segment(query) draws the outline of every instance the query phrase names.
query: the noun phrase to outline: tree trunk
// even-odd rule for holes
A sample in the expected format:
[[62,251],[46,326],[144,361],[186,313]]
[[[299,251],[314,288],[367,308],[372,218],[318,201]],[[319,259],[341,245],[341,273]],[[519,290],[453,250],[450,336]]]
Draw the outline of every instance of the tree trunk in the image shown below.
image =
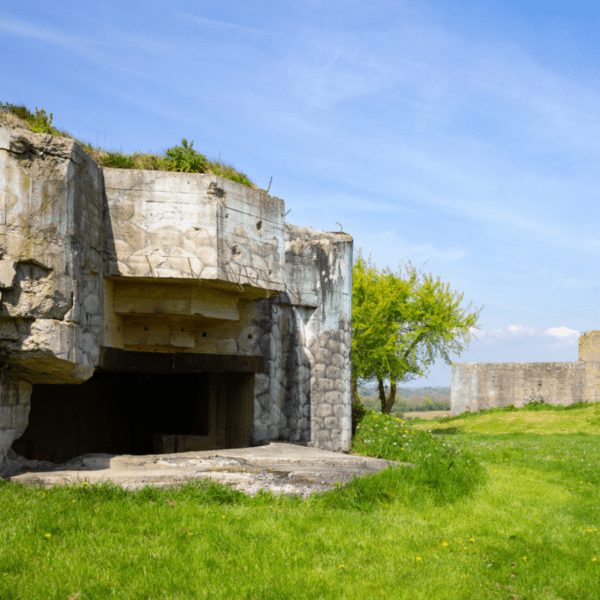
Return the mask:
[[383,381],[384,380],[378,379],[379,393],[379,398],[381,402],[381,409],[383,414],[390,414],[392,408],[395,402],[396,396],[396,380],[392,379],[390,381],[390,389],[389,396],[386,397]]
[[358,376],[353,376],[352,379],[352,403],[355,404],[362,405],[358,391]]

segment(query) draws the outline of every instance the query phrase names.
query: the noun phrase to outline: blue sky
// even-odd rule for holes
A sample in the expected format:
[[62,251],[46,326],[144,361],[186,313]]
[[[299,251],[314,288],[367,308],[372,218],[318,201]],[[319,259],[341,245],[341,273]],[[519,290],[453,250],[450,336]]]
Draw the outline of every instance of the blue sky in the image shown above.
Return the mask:
[[[461,1],[270,0],[205,2],[164,1],[83,3],[66,0],[54,3],[31,1],[0,9],[0,100],[53,112],[53,124],[78,138],[109,149],[161,152],[187,138],[199,152],[231,162],[265,189],[273,176],[271,193],[285,199],[289,222],[328,231],[338,230],[337,221],[381,268],[410,260],[464,294],[463,306],[482,307],[477,336],[455,362],[525,362],[577,360],[577,334],[600,328],[599,286],[600,237],[598,192],[600,188],[600,4],[591,2]],[[441,361],[410,386],[449,386],[451,369]]]

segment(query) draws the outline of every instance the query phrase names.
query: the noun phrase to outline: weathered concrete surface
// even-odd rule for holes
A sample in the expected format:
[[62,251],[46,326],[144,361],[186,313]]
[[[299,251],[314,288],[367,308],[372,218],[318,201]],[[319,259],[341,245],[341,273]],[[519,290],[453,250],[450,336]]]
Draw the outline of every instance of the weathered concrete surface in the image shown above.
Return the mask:
[[579,338],[580,358],[577,362],[536,363],[454,363],[452,367],[451,394],[451,415],[457,415],[465,411],[476,412],[486,409],[513,405],[520,408],[533,401],[542,401],[548,404],[566,406],[579,402],[600,402],[600,332],[592,331],[584,334]]
[[103,168],[108,205],[105,215],[105,227],[108,232],[109,274],[137,277],[222,280],[246,286],[283,291],[285,278],[284,237],[284,201],[263,192],[214,175],[165,172]]
[[[264,358],[264,372],[255,373],[252,432],[247,444],[278,440],[307,443],[330,450],[349,450],[351,431],[350,370],[352,239],[348,234],[321,232],[284,223],[285,202],[264,192],[211,175],[100,168],[74,140],[36,133],[17,127],[10,118],[0,129],[0,361],[7,377],[0,380],[0,467],[14,440],[27,428],[31,384],[81,384],[94,376],[106,348],[140,353],[207,354],[227,358],[244,356]],[[14,405],[14,389],[23,389]]]
[[85,481],[92,483],[111,481],[131,490],[150,485],[158,487],[168,487],[192,480],[207,479],[227,485],[251,495],[255,494],[261,489],[280,494],[299,494],[306,497],[313,493],[331,489],[337,483],[346,483],[355,477],[377,472],[391,465],[411,465],[373,458],[348,455],[299,445],[280,443],[271,443],[264,446],[242,449],[195,452],[141,456],[117,456],[105,454],[92,454],[77,458],[64,465],[56,465],[15,458],[11,459],[11,467],[4,476],[7,480],[24,484],[49,486]]
[[589,331],[582,334],[579,338],[579,361],[597,362],[600,361],[600,331]]
[[98,358],[102,329],[101,310],[97,300],[102,277],[104,238],[101,168],[72,140],[23,130],[0,127],[0,350],[12,365],[17,366],[22,378],[30,382],[79,383],[92,376]]
[[[293,327],[295,351],[289,354],[286,366],[288,378],[294,380],[297,394],[288,396],[282,411],[288,420],[288,429],[292,431],[309,418],[310,441],[312,445],[335,451],[349,451],[351,443],[351,320],[352,294],[352,238],[346,233],[320,232],[286,223],[286,291],[275,302],[290,301],[288,312]],[[302,403],[305,396],[311,400],[307,405]]]

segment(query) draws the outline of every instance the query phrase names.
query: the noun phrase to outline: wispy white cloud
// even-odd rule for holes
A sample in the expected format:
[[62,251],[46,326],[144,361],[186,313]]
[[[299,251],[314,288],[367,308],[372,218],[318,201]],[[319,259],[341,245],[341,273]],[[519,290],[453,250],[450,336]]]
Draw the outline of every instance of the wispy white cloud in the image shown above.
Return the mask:
[[562,288],[569,288],[580,287],[588,284],[590,282],[576,277],[570,277],[568,278],[563,278],[556,281],[551,284],[553,287]]
[[564,339],[577,339],[581,335],[578,331],[570,329],[564,326],[559,327],[551,328],[544,331],[545,335],[563,340]]
[[[580,332],[563,326],[550,328],[543,330],[533,327],[524,326],[519,324],[511,324],[504,328],[498,328],[487,330],[483,329],[479,331],[473,330],[472,333],[476,339],[487,344],[503,343],[527,339],[531,341],[537,341],[548,346],[552,351],[558,351],[577,346]],[[546,342],[547,338],[553,338],[557,341],[548,345]]]
[[401,256],[403,261],[412,261],[418,269],[425,261],[436,258],[448,261],[455,261],[466,257],[469,252],[456,246],[448,247],[439,247],[431,243],[423,244],[415,244],[400,236],[393,230],[387,230],[376,235],[370,234],[360,234],[355,237],[354,244],[356,248],[374,249],[373,253],[377,258],[382,257],[386,261],[385,265],[389,265],[389,256]]
[[193,22],[203,26],[205,26],[221,30],[227,30],[262,35],[271,35],[268,31],[263,30],[225,21],[218,20],[201,17],[188,13],[176,13],[174,16],[179,19],[188,22]]
[[27,38],[31,38],[67,47],[72,47],[75,42],[75,38],[59,31],[56,27],[50,26],[41,27],[33,24],[21,18],[18,18],[6,12],[0,12],[0,35],[15,35]]
[[581,334],[577,331],[562,326],[560,327],[547,329],[544,333],[547,337],[552,337],[558,340],[558,341],[549,345],[551,352],[560,352],[566,348],[578,347],[578,339]]
[[[6,12],[0,12],[0,35],[16,35],[51,44],[74,51],[93,60],[108,59],[110,54],[125,48],[151,54],[169,55],[174,53],[172,41],[163,37],[163,42],[156,35],[139,35],[132,31],[120,30],[112,26],[104,27],[101,31],[97,31],[95,35],[84,35],[68,33],[56,26],[52,25],[40,26]],[[119,68],[119,64],[113,64],[114,68]],[[103,54],[99,50],[104,50]]]
[[[276,65],[264,66],[270,70],[286,73],[295,95],[293,123],[300,119],[298,105],[335,111],[350,103],[354,108],[368,102],[373,114],[371,122],[363,113],[362,118],[375,125],[377,134],[364,149],[364,157],[380,156],[382,172],[397,173],[397,188],[404,198],[491,225],[498,230],[526,232],[549,246],[600,252],[600,237],[572,226],[562,218],[561,211],[546,210],[572,196],[574,188],[591,197],[598,187],[586,178],[588,174],[552,171],[544,156],[549,152],[557,153],[551,158],[570,152],[590,153],[600,159],[596,143],[600,133],[600,118],[594,108],[600,101],[600,90],[582,85],[541,65],[523,49],[495,40],[477,46],[445,29],[408,20],[405,27],[396,27],[375,36],[340,34],[332,31],[312,30],[293,40]],[[412,145],[398,153],[398,138],[412,131],[420,133]],[[341,133],[340,143],[352,145],[357,133],[354,128]],[[467,123],[487,121],[488,132],[483,132]],[[386,135],[380,135],[380,128],[387,128]]]

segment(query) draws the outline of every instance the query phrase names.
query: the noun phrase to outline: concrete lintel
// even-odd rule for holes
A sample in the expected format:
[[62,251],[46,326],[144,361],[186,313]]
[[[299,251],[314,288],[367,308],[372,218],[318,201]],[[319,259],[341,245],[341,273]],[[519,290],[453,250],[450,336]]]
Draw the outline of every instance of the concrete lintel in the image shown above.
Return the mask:
[[100,362],[98,370],[109,371],[126,371],[143,373],[148,372],[160,373],[247,372],[264,372],[264,358],[260,356],[243,356],[212,354],[178,353],[141,352],[106,347],[100,347]]

